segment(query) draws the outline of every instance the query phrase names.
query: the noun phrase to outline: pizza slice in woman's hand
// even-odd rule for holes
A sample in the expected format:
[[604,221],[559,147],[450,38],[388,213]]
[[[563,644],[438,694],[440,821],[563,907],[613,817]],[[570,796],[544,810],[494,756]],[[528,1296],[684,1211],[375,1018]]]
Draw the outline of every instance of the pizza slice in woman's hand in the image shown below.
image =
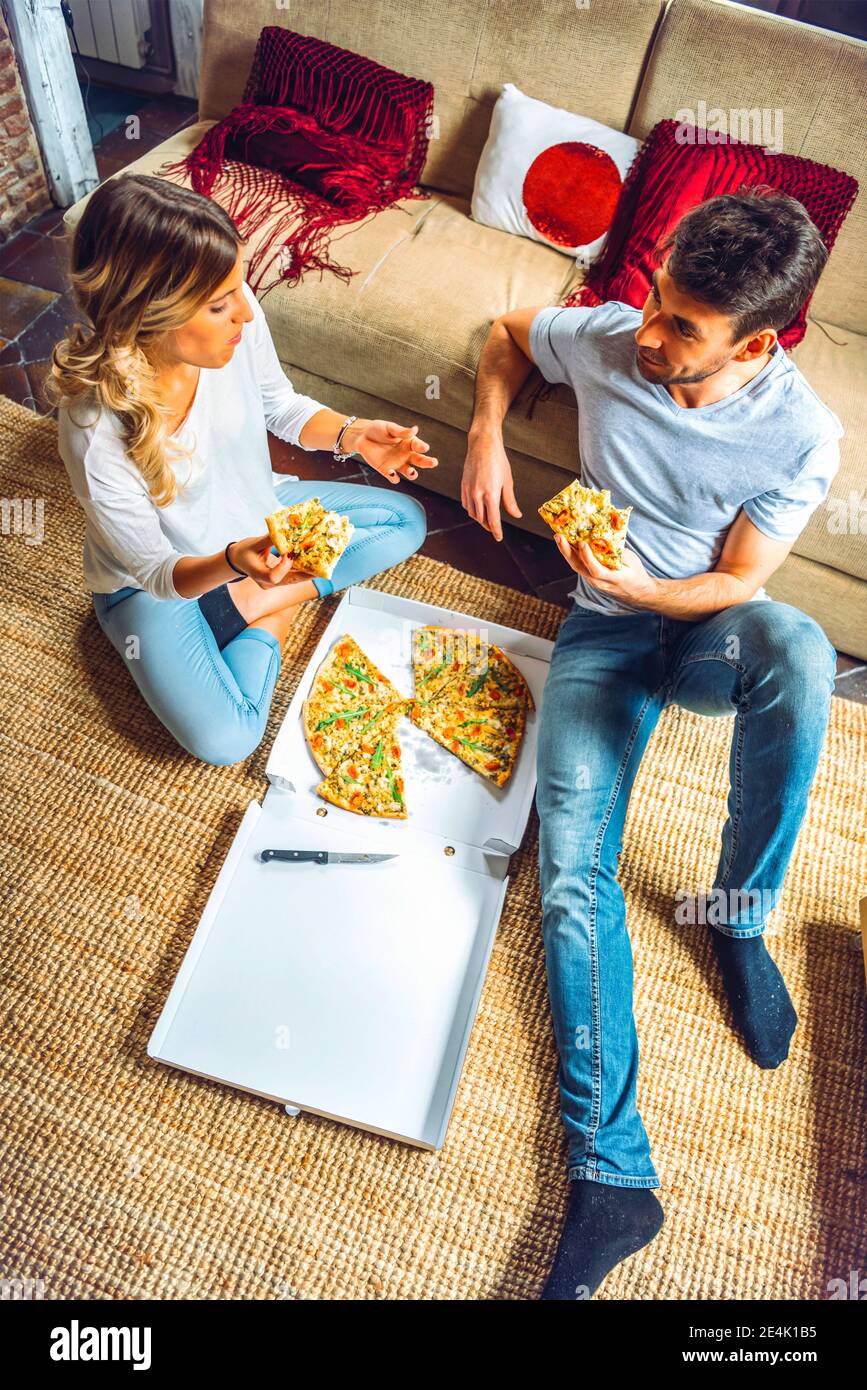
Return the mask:
[[281,556],[292,555],[293,569],[323,578],[331,578],[334,567],[351,539],[355,529],[346,516],[324,509],[318,497],[312,497],[291,507],[280,509],[265,518],[267,528],[273,544]]

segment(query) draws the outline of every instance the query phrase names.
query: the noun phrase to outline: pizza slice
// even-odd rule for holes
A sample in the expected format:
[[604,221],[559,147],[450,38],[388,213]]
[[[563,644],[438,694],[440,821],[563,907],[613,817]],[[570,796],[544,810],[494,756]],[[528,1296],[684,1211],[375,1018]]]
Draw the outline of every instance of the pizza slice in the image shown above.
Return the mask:
[[331,578],[335,566],[349,543],[355,529],[348,517],[332,512],[327,512],[319,523],[299,540],[293,553],[293,568],[321,578]]
[[311,497],[293,506],[279,509],[269,515],[265,519],[267,528],[273,544],[281,555],[291,554],[300,540],[326,515],[325,510],[318,497]]
[[401,751],[396,732],[399,712],[391,711],[375,727],[368,729],[355,748],[340,760],[316,789],[322,798],[343,809],[362,815],[391,818],[407,818],[401,762]]
[[340,754],[348,752],[361,727],[379,709],[403,709],[408,701],[349,634],[344,634],[335,643],[316,671],[307,697],[302,706],[302,721],[309,748],[322,772],[329,772]]
[[585,541],[589,543],[600,563],[611,569],[622,568],[622,556],[631,507],[619,509],[612,505],[609,491],[586,488],[576,479],[539,508],[538,512],[555,533],[562,534],[573,546]]
[[461,673],[449,691],[449,698],[468,702],[479,708],[493,707],[510,708],[528,706],[531,710],[536,708],[532,693],[523,675],[500,647],[491,644],[487,648],[482,660]]
[[308,702],[332,711],[356,703],[363,697],[364,702],[377,705],[390,704],[403,698],[401,693],[366,654],[353,637],[344,633],[334,644],[315,672],[308,697]]
[[451,693],[418,710],[413,720],[437,742],[487,779],[501,786],[510,778],[522,741],[525,723],[525,709],[523,705],[510,708],[474,708]]
[[354,528],[348,517],[323,508],[317,497],[306,500],[294,507],[281,509],[265,518],[268,531],[274,545],[280,554],[291,556],[294,568],[318,577],[330,578],[334,568],[354,533]]

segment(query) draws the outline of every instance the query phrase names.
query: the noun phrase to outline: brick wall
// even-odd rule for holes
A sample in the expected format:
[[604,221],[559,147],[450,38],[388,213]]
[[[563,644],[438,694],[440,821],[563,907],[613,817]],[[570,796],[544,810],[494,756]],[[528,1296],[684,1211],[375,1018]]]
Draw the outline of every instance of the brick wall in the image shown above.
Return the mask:
[[39,149],[34,133],[9,34],[0,11],[0,242],[5,240],[38,213],[52,206]]

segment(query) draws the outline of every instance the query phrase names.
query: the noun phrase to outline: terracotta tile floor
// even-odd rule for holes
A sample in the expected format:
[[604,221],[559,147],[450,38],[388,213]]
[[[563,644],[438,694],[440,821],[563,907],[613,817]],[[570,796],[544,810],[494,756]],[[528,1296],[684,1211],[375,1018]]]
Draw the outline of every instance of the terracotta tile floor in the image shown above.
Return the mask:
[[[38,216],[0,248],[0,392],[42,413],[48,408],[40,388],[49,368],[49,351],[78,316],[68,287],[62,209],[53,209]],[[575,578],[550,540],[505,523],[503,541],[499,543],[469,518],[459,502],[404,481],[399,486],[420,498],[428,515],[428,534],[420,552],[451,564],[457,569],[534,594],[567,609]],[[166,95],[144,103],[135,111],[140,121],[140,139],[128,141],[123,125],[112,131],[96,147],[98,170],[105,178],[197,118],[195,102]],[[328,454],[310,454],[271,437],[273,469],[302,477],[341,478],[369,486],[391,487],[368,469],[336,465]],[[841,654],[838,659],[838,694],[867,702],[867,664]]]

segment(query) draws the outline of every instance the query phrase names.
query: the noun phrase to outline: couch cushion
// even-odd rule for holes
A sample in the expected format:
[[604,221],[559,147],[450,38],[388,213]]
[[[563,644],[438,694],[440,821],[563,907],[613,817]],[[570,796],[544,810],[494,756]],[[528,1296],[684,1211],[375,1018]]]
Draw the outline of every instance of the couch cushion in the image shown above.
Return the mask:
[[421,202],[407,201],[339,234],[332,244],[334,254],[358,272],[347,285],[332,275],[308,276],[293,288],[278,284],[262,301],[281,360],[389,400],[400,406],[467,429],[471,420],[476,364],[492,320],[512,308],[555,303],[580,276],[573,262],[546,246],[474,223],[469,217],[467,201],[448,195],[433,195]]
[[[658,120],[675,117],[680,110],[698,111],[700,101],[710,108],[747,114],[760,108],[782,117],[781,151],[831,165],[856,177],[862,189],[844,223],[812,301],[812,313],[821,320],[867,333],[867,286],[863,250],[867,232],[867,143],[862,136],[867,122],[867,42],[719,0],[672,0],[654,45],[627,133],[643,140]],[[762,144],[767,143],[747,125],[740,138]]]
[[504,82],[512,81],[533,97],[586,115],[623,131],[636,93],[644,58],[664,0],[592,0],[592,4],[576,4],[576,0],[548,0],[530,5],[524,0],[450,0],[447,5],[406,4],[406,0],[376,0],[375,5],[354,0],[296,0],[275,7],[274,0],[209,0],[205,16],[200,84],[200,116],[218,119],[240,101],[260,29],[278,23],[352,50],[400,72],[432,82],[435,88],[435,126],[423,175],[425,185],[469,197],[494,104]]
[[818,508],[793,548],[794,553],[867,581],[867,422],[867,337],[810,319],[806,337],[791,353],[792,360],[824,403],[837,414],[846,432],[840,443],[840,468],[824,503]]
[[[803,610],[819,623],[831,643],[839,651],[867,661],[867,585],[861,580],[798,555],[793,551],[766,584],[767,593],[771,598]],[[843,687],[838,687],[839,693],[844,693]]]

